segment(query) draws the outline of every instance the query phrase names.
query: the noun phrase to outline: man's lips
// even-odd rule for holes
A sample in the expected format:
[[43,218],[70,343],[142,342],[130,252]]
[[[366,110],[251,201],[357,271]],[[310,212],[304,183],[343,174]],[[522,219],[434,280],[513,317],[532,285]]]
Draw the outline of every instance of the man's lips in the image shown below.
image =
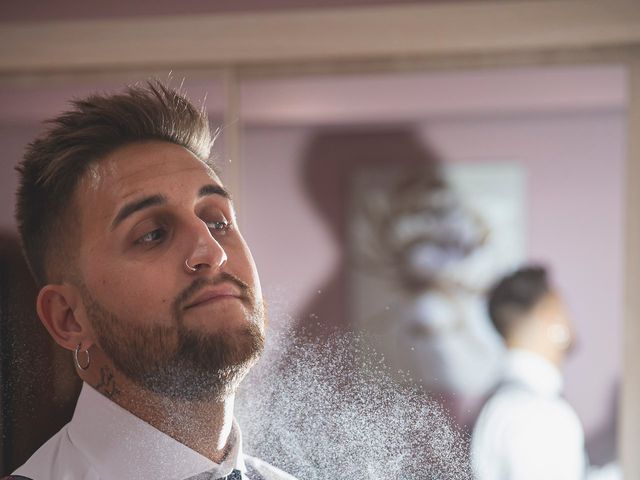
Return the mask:
[[240,290],[232,284],[225,283],[219,285],[206,287],[185,306],[185,310],[220,300],[232,298],[242,299],[242,296]]

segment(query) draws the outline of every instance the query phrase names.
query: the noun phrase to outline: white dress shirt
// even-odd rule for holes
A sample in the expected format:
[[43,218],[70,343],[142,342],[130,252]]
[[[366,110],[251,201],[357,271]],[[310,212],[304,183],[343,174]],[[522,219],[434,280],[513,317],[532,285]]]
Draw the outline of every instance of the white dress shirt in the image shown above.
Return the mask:
[[472,462],[478,480],[583,480],[586,475],[587,460],[584,448],[584,433],[580,422],[575,412],[561,396],[562,378],[560,371],[544,358],[528,351],[514,349],[508,352],[503,380],[496,391],[483,408],[475,426],[472,439]]
[[[293,477],[259,459],[243,455],[240,429],[234,420],[230,439],[231,447],[229,453],[221,464],[217,464],[145,422],[110,400],[85,383],[82,389],[72,420],[38,450],[15,474],[29,477],[35,480],[123,480],[131,479],[182,480],[192,477],[211,479],[224,477],[236,469],[242,472],[242,479],[295,480]],[[201,477],[197,475],[207,472]]]

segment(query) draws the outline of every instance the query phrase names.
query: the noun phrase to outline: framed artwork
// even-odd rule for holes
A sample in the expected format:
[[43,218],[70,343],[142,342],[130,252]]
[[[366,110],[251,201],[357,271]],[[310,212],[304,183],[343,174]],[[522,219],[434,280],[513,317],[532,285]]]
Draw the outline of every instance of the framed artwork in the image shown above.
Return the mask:
[[503,347],[487,317],[484,296],[487,289],[498,277],[524,260],[526,231],[525,184],[526,171],[516,162],[452,163],[442,168],[426,168],[421,170],[361,171],[353,183],[350,250],[353,261],[350,271],[350,302],[351,316],[358,330],[366,335],[402,381],[416,381],[437,394],[479,398],[492,386]]

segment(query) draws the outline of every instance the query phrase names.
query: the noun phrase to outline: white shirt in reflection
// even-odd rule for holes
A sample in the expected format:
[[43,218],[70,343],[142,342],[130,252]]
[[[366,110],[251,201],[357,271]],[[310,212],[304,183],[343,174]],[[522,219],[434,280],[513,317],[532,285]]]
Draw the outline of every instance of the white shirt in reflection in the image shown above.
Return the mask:
[[241,432],[234,420],[230,439],[231,449],[221,464],[217,464],[145,422],[105,397],[90,386],[84,383],[72,420],[47,442],[21,467],[14,473],[38,480],[134,480],[138,479],[179,480],[194,478],[216,479],[226,476],[236,469],[242,471],[242,480],[295,480],[295,478],[258,459],[243,454]]
[[580,422],[575,412],[561,396],[562,378],[560,371],[544,358],[528,351],[513,349],[507,353],[504,375],[499,387],[483,408],[475,426],[472,441],[472,461],[478,480],[582,480],[586,477],[587,463],[584,447],[584,433]]

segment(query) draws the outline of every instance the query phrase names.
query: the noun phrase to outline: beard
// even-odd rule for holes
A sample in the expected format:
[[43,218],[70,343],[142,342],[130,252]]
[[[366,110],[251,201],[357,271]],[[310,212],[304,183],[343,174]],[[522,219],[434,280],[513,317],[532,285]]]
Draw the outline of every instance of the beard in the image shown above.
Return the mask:
[[[198,278],[173,301],[171,325],[158,324],[146,325],[120,318],[98,302],[84,285],[81,289],[85,306],[99,345],[117,369],[138,386],[168,399],[193,401],[220,400],[233,393],[250,368],[255,364],[264,348],[264,335],[261,327],[265,321],[265,309],[262,302],[257,302],[254,293],[244,282],[224,272],[215,281]],[[185,301],[205,285],[216,284],[223,281],[233,283],[241,289],[246,318],[240,324],[223,328],[215,332],[203,332],[188,328],[184,324],[182,312]]]

